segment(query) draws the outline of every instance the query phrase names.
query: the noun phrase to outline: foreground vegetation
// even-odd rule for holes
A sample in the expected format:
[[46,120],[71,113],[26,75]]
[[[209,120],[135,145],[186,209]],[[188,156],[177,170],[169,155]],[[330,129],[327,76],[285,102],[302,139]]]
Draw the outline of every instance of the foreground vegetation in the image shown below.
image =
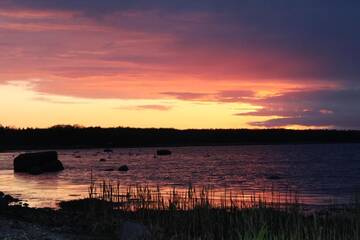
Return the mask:
[[120,226],[127,221],[135,222],[143,225],[147,230],[149,234],[144,234],[144,238],[153,239],[228,239],[257,240],[325,240],[360,239],[360,206],[355,199],[352,204],[341,206],[330,206],[326,209],[310,210],[304,210],[303,206],[296,202],[296,198],[289,194],[289,201],[276,201],[276,196],[268,202],[260,198],[236,198],[230,194],[221,198],[212,198],[214,194],[211,189],[204,188],[198,189],[191,187],[186,191],[171,190],[165,193],[158,188],[142,187],[130,187],[124,190],[117,184],[103,182],[99,184],[92,183],[89,189],[89,198],[59,203],[59,210],[39,209],[33,209],[17,205],[2,210],[2,214],[12,217],[22,218],[20,220],[35,222],[52,226],[61,226],[73,233],[82,234],[89,234],[97,239],[118,239]]
[[[235,196],[230,193],[219,196],[209,188],[194,188],[190,185],[187,191],[178,191],[174,189],[164,192],[158,188],[140,187],[127,188],[124,193],[117,184],[103,182],[98,185],[92,184],[89,189],[89,199],[97,199],[110,204],[116,210],[113,212],[120,212],[122,216],[145,224],[150,228],[154,239],[241,239],[294,240],[317,239],[335,240],[344,239],[360,239],[360,206],[355,198],[353,203],[345,206],[330,206],[326,209],[310,210],[305,210],[303,206],[298,203],[296,195],[288,194],[286,198],[281,198],[274,193],[269,200],[261,196],[246,197],[245,195]],[[71,203],[62,203],[63,208],[72,204]]]

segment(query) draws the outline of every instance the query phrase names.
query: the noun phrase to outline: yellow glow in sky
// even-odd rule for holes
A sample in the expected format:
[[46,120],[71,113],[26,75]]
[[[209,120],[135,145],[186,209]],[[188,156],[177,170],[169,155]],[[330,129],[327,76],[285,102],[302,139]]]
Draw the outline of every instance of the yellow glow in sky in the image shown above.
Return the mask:
[[262,121],[269,118],[264,117],[242,116],[235,116],[235,113],[253,111],[260,108],[249,104],[231,103],[224,103],[200,101],[186,101],[173,99],[137,100],[103,99],[88,99],[47,95],[41,94],[34,91],[25,83],[17,82],[4,85],[0,85],[1,119],[0,124],[5,126],[24,127],[48,127],[58,124],[77,124],[85,126],[94,126],[111,127],[118,126],[141,127],[164,127],[184,129],[191,128],[243,128],[250,127],[247,123],[253,121]]

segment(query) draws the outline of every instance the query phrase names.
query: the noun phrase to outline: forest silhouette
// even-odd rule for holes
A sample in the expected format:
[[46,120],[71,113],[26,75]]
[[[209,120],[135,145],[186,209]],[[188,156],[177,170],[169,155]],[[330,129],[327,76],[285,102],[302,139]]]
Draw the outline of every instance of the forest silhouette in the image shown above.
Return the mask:
[[208,145],[229,145],[252,144],[299,144],[322,143],[360,143],[360,131],[350,130],[298,130],[276,129],[194,129],[182,130],[162,128],[132,128],[122,127],[112,128],[90,127],[82,127],[75,125],[57,125],[50,128],[43,129],[39,128],[29,128],[19,129],[7,127],[0,127],[0,150],[31,149],[48,149],[71,148],[104,148],[127,147],[187,146]]

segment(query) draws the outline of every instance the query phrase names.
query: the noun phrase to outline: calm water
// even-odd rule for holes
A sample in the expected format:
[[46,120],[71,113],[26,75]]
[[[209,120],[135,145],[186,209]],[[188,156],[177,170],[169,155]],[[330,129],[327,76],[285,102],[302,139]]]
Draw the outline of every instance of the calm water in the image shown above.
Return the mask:
[[[295,191],[304,203],[320,205],[335,201],[339,203],[347,201],[356,194],[360,192],[360,144],[338,144],[336,145],[302,145],[250,146],[188,147],[168,148],[174,153],[170,156],[155,157],[156,148],[113,149],[113,153],[104,153],[102,149],[72,150],[59,150],[59,158],[63,163],[66,170],[55,174],[46,174],[35,176],[24,174],[13,174],[12,159],[21,152],[14,152],[0,153],[0,190],[26,200],[31,206],[40,207],[54,207],[59,200],[72,199],[87,196],[91,173],[96,180],[110,180],[119,181],[122,186],[141,184],[158,185],[164,188],[175,186],[179,189],[185,188],[191,183],[196,186],[209,185],[216,190],[223,192],[225,188],[234,192],[249,194],[269,192],[286,193],[290,191]],[[124,163],[131,169],[126,173],[115,170]],[[113,172],[103,171],[109,168],[115,168]],[[271,179],[275,174],[280,179]],[[107,162],[99,162],[102,157]]]

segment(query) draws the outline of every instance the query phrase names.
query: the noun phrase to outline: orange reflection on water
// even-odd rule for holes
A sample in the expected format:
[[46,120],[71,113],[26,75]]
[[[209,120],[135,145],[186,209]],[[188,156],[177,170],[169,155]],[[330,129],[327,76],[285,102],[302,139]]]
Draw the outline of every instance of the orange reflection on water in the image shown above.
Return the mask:
[[34,176],[26,174],[19,174],[21,173],[13,174],[13,170],[3,170],[0,176],[0,181],[9,183],[7,185],[2,185],[0,190],[4,192],[20,199],[32,207],[44,207],[57,208],[60,201],[70,200],[80,198],[86,197],[88,185],[76,185],[63,179],[56,174],[43,174],[41,181],[38,180],[38,176]]
[[89,197],[104,200],[112,203],[120,209],[125,210],[154,209],[158,209],[162,210],[175,208],[179,210],[189,210],[198,207],[235,208],[277,207],[279,208],[303,205],[315,205],[319,204],[320,200],[325,201],[324,197],[307,195],[300,196],[293,192],[284,192],[266,191],[250,192],[238,191],[234,189],[219,189],[208,187],[196,187],[190,186],[187,188],[183,187],[161,186],[125,186],[118,183],[102,181],[101,183],[91,183],[89,190]]
[[293,204],[320,205],[333,203],[330,196],[311,194],[298,194],[294,192],[283,192],[272,190],[245,191],[235,188],[218,188],[195,186],[197,187],[143,185],[131,186],[122,184],[118,182],[100,181],[87,184],[76,184],[63,179],[60,174],[44,174],[40,182],[36,176],[21,174],[15,174],[10,170],[5,170],[0,176],[0,181],[11,183],[11,184],[1,186],[0,190],[19,198],[33,207],[44,207],[57,208],[60,201],[79,199],[90,197],[102,199],[116,203],[120,206],[129,206],[133,209],[143,208],[145,206],[153,208],[169,208],[171,204],[176,204],[176,207],[182,209],[189,209],[199,206],[208,205],[214,207],[231,207],[244,208],[264,206],[287,206]]

